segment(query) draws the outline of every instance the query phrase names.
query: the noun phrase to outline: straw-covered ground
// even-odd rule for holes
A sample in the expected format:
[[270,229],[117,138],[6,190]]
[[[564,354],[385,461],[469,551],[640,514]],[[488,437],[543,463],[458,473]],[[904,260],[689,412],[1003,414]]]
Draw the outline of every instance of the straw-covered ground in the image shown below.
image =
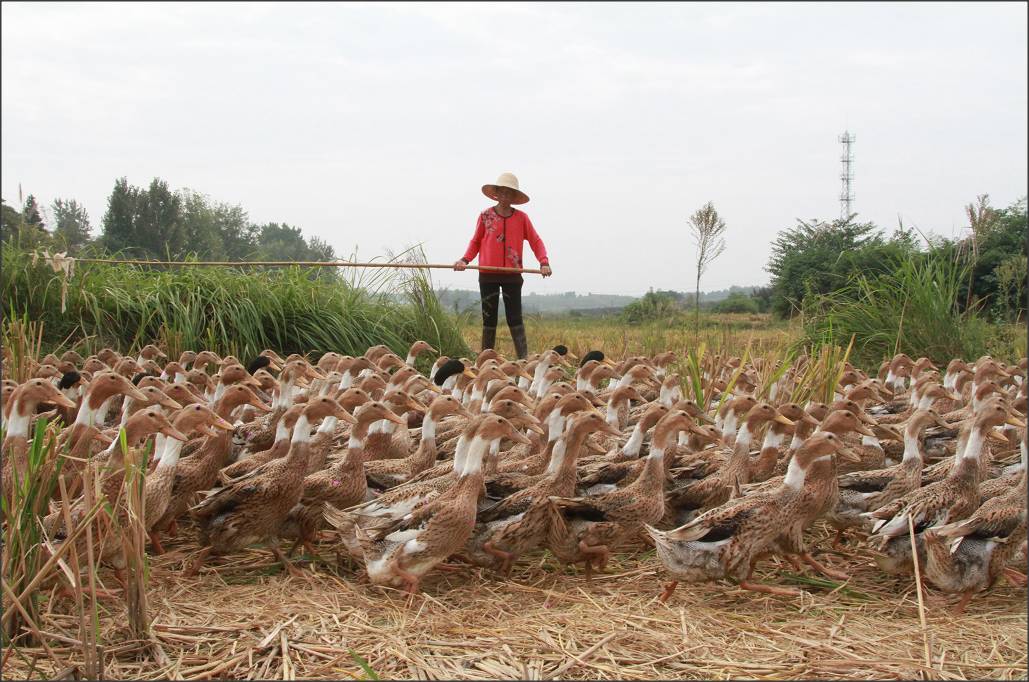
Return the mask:
[[[665,576],[651,549],[620,554],[591,582],[542,553],[518,563],[510,581],[459,563],[456,570],[431,573],[410,605],[400,592],[368,586],[345,563],[339,567],[330,542],[321,544],[322,562],[305,563],[307,578],[289,578],[265,551],[253,551],[212,562],[197,578],[183,578],[180,570],[196,549],[187,526],[164,555],[152,558],[148,597],[156,645],[143,646],[127,639],[123,602],[102,600],[99,640],[105,644],[103,678],[179,678],[296,679],[309,678],[528,679],[785,678],[1025,679],[1027,662],[1025,593],[1001,581],[993,590],[976,598],[962,616],[951,615],[952,598],[929,589],[921,612],[912,577],[895,578],[879,572],[864,544],[845,545],[845,554],[824,549],[820,558],[852,575],[849,583],[838,585],[793,574],[787,564],[763,563],[757,577],[775,584],[799,586],[807,591],[799,599],[745,592],[729,584],[681,585],[666,605],[657,601]],[[66,600],[45,605],[43,623],[56,664],[40,646],[5,651],[4,678],[48,676],[80,664],[79,626]],[[810,537],[819,547],[829,548],[828,533],[819,526]]]

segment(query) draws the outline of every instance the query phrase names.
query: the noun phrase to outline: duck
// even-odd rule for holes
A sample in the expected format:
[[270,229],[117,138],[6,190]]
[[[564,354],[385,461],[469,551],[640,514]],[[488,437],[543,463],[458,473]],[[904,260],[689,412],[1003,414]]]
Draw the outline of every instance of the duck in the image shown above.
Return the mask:
[[833,543],[834,548],[839,546],[845,529],[856,528],[870,534],[872,527],[872,522],[861,514],[876,509],[919,488],[921,484],[921,474],[925,459],[921,444],[921,435],[930,424],[946,424],[934,409],[919,409],[912,414],[905,425],[903,438],[904,446],[903,458],[899,464],[881,469],[855,472],[844,474],[839,477],[840,498],[834,508],[827,513],[827,522],[838,531]]
[[658,559],[673,579],[665,588],[659,599],[663,603],[670,598],[679,582],[709,582],[725,579],[733,580],[743,589],[785,596],[798,596],[800,591],[752,582],[751,577],[756,562],[764,555],[774,553],[777,547],[775,542],[784,527],[798,528],[791,521],[804,517],[801,510],[805,503],[804,486],[821,483],[824,487],[832,475],[831,468],[825,465],[834,454],[845,450],[843,440],[829,431],[819,433],[806,440],[790,461],[786,475],[780,484],[772,490],[736,498],[703,513],[686,524],[671,530],[660,530],[648,524],[643,527],[654,542]]
[[421,578],[433,568],[464,546],[474,527],[478,500],[483,481],[483,459],[492,444],[506,438],[519,442],[528,440],[504,417],[488,414],[477,426],[455,485],[447,494],[424,506],[373,536],[358,528],[357,533],[363,552],[367,574],[373,584],[403,587],[412,596],[418,589]]
[[368,400],[352,411],[356,422],[350,430],[347,447],[342,457],[337,459],[326,469],[309,474],[304,480],[300,502],[290,510],[279,531],[280,537],[295,540],[287,555],[291,556],[301,543],[313,555],[317,554],[313,544],[319,531],[325,524],[323,513],[327,503],[338,509],[346,509],[368,500],[369,492],[364,466],[364,447],[371,424],[385,419],[401,424],[402,418],[394,413],[382,402]]
[[290,511],[301,499],[314,422],[330,416],[354,424],[357,420],[334,399],[323,396],[311,400],[295,423],[288,456],[270,462],[233,483],[215,491],[189,510],[199,527],[199,543],[203,548],[187,571],[187,575],[195,575],[208,556],[213,553],[223,554],[257,543],[265,544],[292,576],[303,575],[281,551],[277,545],[280,527]]
[[[403,459],[389,459],[369,461],[364,464],[365,472],[369,482],[381,489],[387,489],[403,483],[434,465],[438,454],[436,443],[436,426],[441,420],[450,415],[457,415],[471,419],[471,414],[453,395],[440,395],[430,405],[421,426],[421,439],[418,447],[413,454]],[[396,423],[407,424],[402,419]]]
[[641,530],[643,524],[655,523],[664,516],[665,508],[663,492],[665,475],[663,457],[665,450],[673,443],[678,431],[696,428],[692,419],[685,411],[674,411],[667,414],[657,423],[649,452],[639,463],[641,470],[632,483],[620,489],[600,495],[585,497],[549,497],[550,522],[548,526],[547,548],[564,564],[584,562],[587,578],[590,579],[594,565],[601,570],[605,567],[611,551]]
[[[144,526],[156,554],[164,554],[164,549],[157,535],[152,532],[156,523],[165,513],[170,502],[175,471],[184,441],[165,436],[163,442],[159,442],[155,449],[156,467],[146,475],[144,486]],[[208,407],[199,403],[193,403],[180,409],[171,421],[173,429],[186,436],[195,431],[207,436],[216,436],[214,429],[229,431],[233,429],[232,424],[218,415]]]
[[974,421],[962,427],[956,456],[958,462],[946,479],[915,490],[872,511],[865,513],[865,517],[873,521],[873,534],[869,539],[877,545],[881,554],[875,558],[881,570],[893,574],[909,572],[914,567],[909,538],[909,519],[914,530],[920,563],[924,565],[924,546],[921,535],[925,529],[958,521],[970,516],[979,505],[980,460],[986,438],[1004,439],[992,429],[1010,419],[1008,411],[998,398],[982,407]]
[[989,499],[966,519],[925,530],[923,534],[926,555],[925,574],[927,580],[943,591],[963,595],[954,608],[954,613],[961,613],[976,594],[991,587],[1003,573],[1014,585],[1026,587],[1026,575],[1007,565],[1027,538],[1026,475],[1023,471],[1018,482],[1005,494]]
[[74,403],[60,392],[54,384],[45,379],[31,379],[13,390],[3,414],[4,439],[0,447],[3,454],[2,471],[2,489],[6,509],[12,508],[12,492],[16,484],[21,485],[29,467],[28,455],[30,438],[29,427],[38,406],[42,403],[49,402],[61,407],[74,407]]
[[[153,534],[168,531],[173,533],[177,527],[176,519],[187,511],[194,496],[201,491],[210,489],[218,480],[218,472],[227,464],[230,453],[232,435],[226,431],[203,437],[198,448],[190,456],[181,456],[177,463],[170,500],[166,512],[152,527]],[[250,387],[240,384],[228,387],[212,409],[221,418],[229,421],[234,410],[241,405],[249,404],[266,413],[271,411],[270,407],[261,402]]]
[[546,539],[549,517],[547,506],[551,497],[569,497],[575,494],[576,478],[576,460],[590,434],[597,432],[619,435],[619,431],[596,412],[584,412],[570,416],[563,437],[565,441],[555,448],[546,472],[538,482],[514,493],[481,511],[478,516],[476,527],[465,547],[462,555],[476,564],[496,568],[499,559],[499,572],[508,575],[517,557],[537,547]]
[[283,457],[288,453],[291,433],[296,421],[300,416],[305,408],[306,404],[296,404],[285,411],[277,421],[274,439],[270,448],[241,457],[234,462],[220,469],[218,477],[222,484],[226,484],[275,459]]
[[[688,479],[669,492],[667,502],[669,518],[682,523],[702,509],[720,505],[728,499],[735,487],[750,483],[750,452],[753,436],[763,424],[774,421],[793,427],[793,422],[779,413],[777,409],[767,402],[761,402],[748,409],[727,461],[712,472],[698,480]],[[728,418],[723,423],[729,425]]]

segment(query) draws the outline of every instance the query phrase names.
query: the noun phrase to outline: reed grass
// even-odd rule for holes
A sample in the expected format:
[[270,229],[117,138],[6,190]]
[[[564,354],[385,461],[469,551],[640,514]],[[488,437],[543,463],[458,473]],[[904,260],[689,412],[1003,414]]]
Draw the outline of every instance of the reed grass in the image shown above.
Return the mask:
[[954,357],[975,358],[988,351],[993,330],[974,308],[959,309],[960,289],[968,269],[952,260],[931,254],[922,259],[899,259],[887,268],[888,272],[873,277],[858,275],[846,286],[830,294],[805,299],[805,335],[809,343],[839,345],[851,337],[855,337],[854,358],[859,366],[875,369],[881,360],[901,351],[913,357],[926,356],[935,361],[945,363]]
[[108,345],[128,354],[157,339],[171,356],[187,349],[207,349],[248,359],[268,347],[284,354],[334,351],[353,355],[381,342],[403,355],[414,340],[422,338],[448,355],[459,356],[469,352],[451,318],[444,312],[435,296],[428,270],[382,270],[373,274],[342,271],[335,279],[309,277],[310,268],[290,267],[255,271],[236,268],[188,268],[160,269],[148,266],[97,264],[80,264],[72,277],[65,301],[67,312],[61,313],[61,275],[40,262],[33,265],[30,253],[13,245],[4,245],[0,290],[3,294],[5,325],[39,323],[45,331],[39,341],[48,350],[71,348],[89,353]]

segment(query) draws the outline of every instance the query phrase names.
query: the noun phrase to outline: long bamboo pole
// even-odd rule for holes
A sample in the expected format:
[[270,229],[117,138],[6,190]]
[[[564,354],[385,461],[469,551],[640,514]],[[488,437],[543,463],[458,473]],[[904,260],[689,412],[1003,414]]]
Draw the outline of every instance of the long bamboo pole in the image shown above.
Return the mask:
[[[95,263],[170,266],[213,266],[250,267],[254,266],[277,267],[301,266],[306,267],[352,267],[414,269],[453,269],[453,264],[405,263],[360,263],[341,261],[169,261],[91,258],[72,258],[77,263]],[[509,267],[466,265],[466,269],[493,272],[536,274],[543,274],[540,269],[513,268]]]

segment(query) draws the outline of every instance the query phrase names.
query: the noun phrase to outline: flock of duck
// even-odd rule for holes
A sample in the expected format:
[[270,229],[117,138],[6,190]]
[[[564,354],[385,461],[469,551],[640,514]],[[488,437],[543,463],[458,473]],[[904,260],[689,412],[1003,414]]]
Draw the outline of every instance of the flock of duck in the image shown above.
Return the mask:
[[33,362],[27,382],[3,381],[3,490],[10,510],[12,487],[23,479],[35,421],[42,419],[63,424],[58,439],[63,495],[52,500],[42,524],[54,548],[68,541],[84,552],[86,533],[72,533],[99,495],[115,510],[100,542],[99,560],[124,582],[125,562],[118,536],[126,526],[125,459],[145,465],[143,520],[154,553],[163,553],[161,537],[177,534],[179,521],[194,527],[199,550],[188,557],[185,573],[193,576],[213,557],[262,544],[294,575],[304,574],[289,558],[300,546],[317,555],[316,542],[329,542],[364,568],[371,583],[418,591],[420,578],[452,557],[508,575],[518,557],[545,548],[565,564],[583,564],[588,579],[613,553],[654,546],[670,580],[660,598],[669,599],[678,583],[729,579],[745,589],[789,596],[794,590],[757,582],[751,576],[758,560],[773,555],[841,581],[848,576],[814,559],[803,532],[820,518],[838,531],[834,547],[858,537],[874,546],[879,567],[890,573],[911,572],[917,557],[923,578],[945,592],[962,594],[958,609],[1002,576],[1023,587],[1026,540],[1026,359],[1011,367],[986,355],[971,364],[955,358],[942,373],[928,359],[897,354],[872,377],[846,363],[831,404],[786,402],[811,361],[801,355],[777,381],[759,391],[759,369],[736,358],[716,357],[703,379],[717,406],[709,414],[684,397],[673,351],[614,362],[598,350],[577,358],[563,346],[513,362],[489,348],[473,359],[437,358],[426,377],[414,367],[419,354],[437,351],[418,340],[403,358],[381,344],[354,358],[328,351],[315,362],[266,350],[246,367],[236,357],[188,351],[172,362],[153,344],[132,358],[108,348],[85,359],[72,351]]

